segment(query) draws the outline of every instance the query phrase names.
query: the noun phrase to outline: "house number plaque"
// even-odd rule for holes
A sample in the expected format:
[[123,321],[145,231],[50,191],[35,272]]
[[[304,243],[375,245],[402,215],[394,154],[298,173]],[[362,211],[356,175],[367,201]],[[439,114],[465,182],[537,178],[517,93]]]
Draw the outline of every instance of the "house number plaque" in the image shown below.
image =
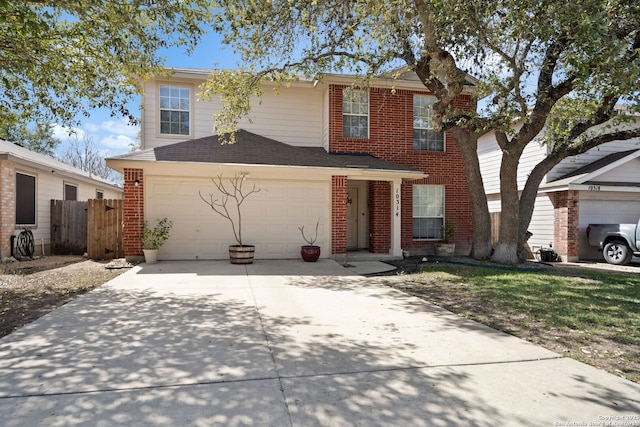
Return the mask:
[[400,190],[401,189],[397,188],[395,190],[395,216],[399,216],[400,214]]

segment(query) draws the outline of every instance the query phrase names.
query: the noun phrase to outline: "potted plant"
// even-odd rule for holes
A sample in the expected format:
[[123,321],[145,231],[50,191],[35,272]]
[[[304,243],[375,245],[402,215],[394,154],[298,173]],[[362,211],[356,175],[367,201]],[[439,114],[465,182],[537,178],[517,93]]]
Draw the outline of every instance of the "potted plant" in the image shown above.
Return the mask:
[[315,228],[315,234],[313,238],[307,238],[304,233],[304,226],[299,226],[298,228],[302,234],[303,240],[308,244],[301,246],[301,256],[305,262],[316,262],[320,256],[321,252],[320,246],[315,245],[317,238],[318,234],[319,218]]
[[457,230],[457,227],[454,221],[445,221],[441,228],[442,241],[435,245],[436,256],[451,256],[455,254],[455,243],[449,241],[449,240]]
[[145,258],[145,262],[149,264],[153,264],[157,262],[157,254],[159,249],[166,241],[169,238],[173,222],[166,218],[156,220],[156,226],[151,227],[147,221],[144,221],[142,225],[142,235],[140,239],[143,244],[143,251]]
[[211,179],[215,187],[221,195],[220,199],[215,198],[213,193],[209,193],[207,200],[199,191],[200,197],[213,211],[229,221],[237,244],[229,246],[229,256],[231,264],[249,264],[253,263],[255,251],[255,246],[244,244],[242,233],[242,212],[241,208],[244,201],[252,194],[259,192],[261,189],[254,184],[250,191],[242,187],[248,173],[236,173],[233,178],[229,178],[229,184],[224,183],[221,175]]

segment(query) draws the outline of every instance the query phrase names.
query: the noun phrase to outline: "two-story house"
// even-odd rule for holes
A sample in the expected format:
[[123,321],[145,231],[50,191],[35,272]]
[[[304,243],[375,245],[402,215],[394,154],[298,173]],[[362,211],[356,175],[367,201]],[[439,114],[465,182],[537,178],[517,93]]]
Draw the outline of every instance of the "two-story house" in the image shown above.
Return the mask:
[[[142,253],[138,237],[141,221],[169,217],[174,223],[173,235],[160,251],[160,259],[223,259],[227,257],[227,246],[235,243],[229,224],[199,198],[215,192],[211,177],[243,175],[245,184],[261,189],[243,204],[243,243],[256,245],[256,258],[297,258],[303,241],[298,226],[312,231],[319,220],[317,244],[322,246],[322,257],[344,257],[347,251],[356,250],[399,257],[404,254],[433,254],[433,245],[441,238],[441,227],[445,221],[454,221],[458,228],[453,238],[459,253],[469,253],[471,243],[472,223],[468,193],[461,157],[451,136],[432,131],[430,106],[436,101],[413,74],[407,73],[398,79],[376,79],[370,88],[351,90],[355,76],[329,75],[320,81],[301,79],[276,93],[267,85],[260,103],[255,102],[249,119],[241,122],[236,144],[221,145],[212,131],[214,120],[211,116],[221,108],[217,100],[204,102],[198,99],[199,85],[205,81],[211,70],[176,69],[171,79],[156,79],[145,83],[142,117],[142,151],[108,159],[108,166],[124,173],[125,209],[125,253],[128,258],[140,257]],[[471,94],[464,94],[457,100],[458,107],[473,110],[477,107]]]
[[[551,246],[561,257],[563,261],[592,260],[602,260],[602,254],[595,247],[587,245],[586,228],[590,223],[636,223],[640,214],[640,138],[626,141],[616,141],[601,145],[583,154],[564,159],[546,175],[539,189],[529,230],[532,234],[528,242],[532,252]],[[501,212],[499,172],[502,154],[493,134],[487,134],[478,140],[478,151],[483,178],[491,212]],[[534,140],[525,149],[518,168],[518,186],[522,189],[530,172],[547,154],[549,147]]]

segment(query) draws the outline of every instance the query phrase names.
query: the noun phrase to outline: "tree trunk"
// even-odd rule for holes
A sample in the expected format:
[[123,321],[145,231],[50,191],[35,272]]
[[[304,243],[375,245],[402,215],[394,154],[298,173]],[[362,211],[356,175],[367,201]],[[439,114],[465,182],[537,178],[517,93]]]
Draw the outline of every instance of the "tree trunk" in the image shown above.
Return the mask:
[[472,210],[473,232],[471,256],[475,259],[487,259],[491,254],[492,247],[491,242],[491,221],[489,213],[487,199],[485,193],[483,181],[480,170],[479,161],[477,153],[477,143],[478,135],[464,130],[458,127],[453,127],[451,132],[462,156],[465,167],[465,174],[468,186]]
[[531,221],[540,184],[545,175],[550,168],[544,168],[536,167],[530,174],[520,197],[519,206],[519,219],[518,242],[518,257],[521,262],[525,261],[528,256],[528,251],[526,247],[527,239],[526,235]]
[[503,148],[503,152],[500,171],[501,214],[500,221],[499,240],[491,260],[496,262],[510,264],[515,264],[519,262],[518,253],[519,229],[520,224],[519,219],[519,211],[517,208],[519,204],[517,172],[520,156],[520,152],[513,146],[508,149]]

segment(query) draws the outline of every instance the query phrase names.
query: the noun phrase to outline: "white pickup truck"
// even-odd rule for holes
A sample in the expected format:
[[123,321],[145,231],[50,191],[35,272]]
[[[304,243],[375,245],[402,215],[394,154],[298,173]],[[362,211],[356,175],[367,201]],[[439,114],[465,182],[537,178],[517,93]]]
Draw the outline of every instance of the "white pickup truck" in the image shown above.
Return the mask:
[[592,246],[596,246],[603,251],[604,258],[609,264],[622,265],[629,263],[634,255],[640,257],[640,219],[637,224],[589,224],[586,230],[588,243]]

